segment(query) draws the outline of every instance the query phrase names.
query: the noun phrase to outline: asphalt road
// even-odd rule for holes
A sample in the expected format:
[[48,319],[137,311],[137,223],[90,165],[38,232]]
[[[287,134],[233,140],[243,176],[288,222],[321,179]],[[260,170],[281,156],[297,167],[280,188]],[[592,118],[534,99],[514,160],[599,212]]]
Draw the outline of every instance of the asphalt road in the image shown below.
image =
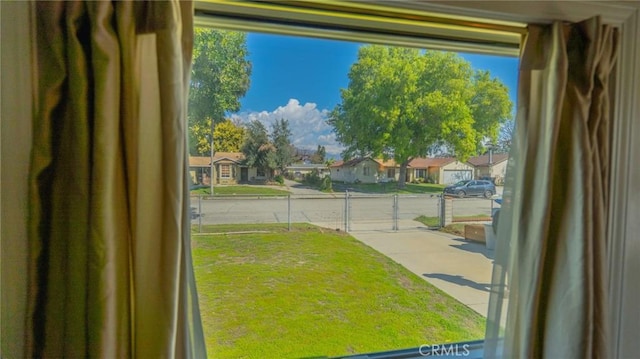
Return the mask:
[[[194,216],[193,223],[211,224],[246,223],[287,223],[290,217],[292,222],[308,222],[330,228],[344,230],[346,200],[343,194],[292,195],[290,199],[286,197],[266,197],[262,198],[252,197],[218,197],[211,199],[192,197],[191,207],[194,213],[201,213],[201,217]],[[394,222],[394,195],[352,195],[347,203],[351,230],[355,228],[373,230],[385,230],[392,229]],[[440,198],[429,195],[397,195],[398,217],[405,227],[407,222],[421,215],[433,217],[438,216]],[[491,200],[478,198],[452,199],[453,216],[490,215],[493,207],[499,207]],[[414,227],[424,226],[417,221]]]

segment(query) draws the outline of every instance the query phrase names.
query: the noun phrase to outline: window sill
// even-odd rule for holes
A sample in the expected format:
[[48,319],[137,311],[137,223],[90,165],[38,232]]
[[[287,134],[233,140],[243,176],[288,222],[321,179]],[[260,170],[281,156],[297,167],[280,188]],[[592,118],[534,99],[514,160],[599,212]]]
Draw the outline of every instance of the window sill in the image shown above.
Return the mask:
[[483,358],[484,350],[484,340],[434,345],[429,345],[425,344],[419,347],[405,349],[363,354],[335,357],[342,359],[395,359],[434,358],[438,359],[443,358],[456,358],[479,359]]

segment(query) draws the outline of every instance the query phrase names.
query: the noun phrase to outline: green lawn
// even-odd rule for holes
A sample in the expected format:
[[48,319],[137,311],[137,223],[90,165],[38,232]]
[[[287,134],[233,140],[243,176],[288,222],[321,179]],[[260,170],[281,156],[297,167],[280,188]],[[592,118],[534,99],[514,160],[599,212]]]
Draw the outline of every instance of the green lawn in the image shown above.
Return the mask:
[[[284,226],[261,225],[258,229],[272,231],[268,233],[193,235],[193,253],[203,322],[209,356],[216,358],[290,358],[331,356],[414,347],[424,344],[454,342],[478,339],[484,336],[484,318],[396,263],[346,234],[297,223],[289,233]],[[207,231],[246,231],[251,229],[244,225],[227,227],[208,226]]]
[[[279,189],[275,186],[271,186],[267,185],[261,186],[236,185],[214,186],[214,196],[245,195],[257,195],[268,196],[287,195],[291,193],[285,190]],[[194,195],[210,194],[210,188],[199,188],[190,192]]]
[[[465,223],[453,223],[441,228],[440,227],[440,231],[464,237],[464,231]],[[491,221],[491,217],[486,216],[488,215],[479,214],[474,216],[460,216],[454,217],[454,222],[460,222]],[[413,219],[430,227],[439,227],[439,217],[428,217],[423,215]]]
[[397,187],[397,183],[387,183],[365,184],[354,184],[350,183],[346,184],[339,183],[334,185],[334,192],[344,192],[345,188],[350,190],[348,191],[368,193],[388,193],[409,194],[436,193],[441,194],[446,185],[438,184],[429,184],[425,183],[421,184],[406,183],[404,189],[400,190]]
[[[476,222],[491,221],[492,219],[491,217],[485,214],[476,214],[478,215],[462,216],[456,216],[453,218],[453,222]],[[440,223],[439,217],[430,217],[422,215],[413,219],[430,227],[439,227]]]

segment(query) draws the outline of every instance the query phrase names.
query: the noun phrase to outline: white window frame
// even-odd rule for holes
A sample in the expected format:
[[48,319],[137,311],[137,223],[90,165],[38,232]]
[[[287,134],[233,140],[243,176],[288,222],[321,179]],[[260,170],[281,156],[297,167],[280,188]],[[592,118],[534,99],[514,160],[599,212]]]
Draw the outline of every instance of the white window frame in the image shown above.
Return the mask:
[[[640,121],[636,120],[640,117],[640,46],[637,40],[640,36],[640,5],[629,2],[550,1],[546,2],[526,1],[482,1],[420,2],[408,0],[384,0],[380,1],[359,1],[360,6],[375,5],[387,5],[402,10],[422,11],[481,19],[488,19],[526,23],[549,23],[555,20],[574,22],[601,15],[603,22],[620,28],[623,35],[618,59],[617,80],[615,87],[616,101],[613,105],[615,123],[613,127],[612,171],[608,236],[610,312],[612,316],[610,331],[611,337],[615,342],[610,343],[611,357],[634,357],[640,350],[640,342],[635,338],[640,330],[640,311],[637,306],[640,301],[640,282],[633,280],[634,274],[640,271],[640,236],[634,235],[640,232],[640,221],[636,221],[640,209],[640,157]],[[416,38],[395,40],[391,41],[383,36],[367,42],[382,42],[399,45],[404,41],[406,45],[416,44]],[[320,36],[316,29],[298,28],[297,34],[309,36]],[[491,49],[477,48],[468,51],[491,53]],[[442,44],[437,42],[431,45],[436,48]],[[271,32],[280,33],[275,27]],[[337,32],[338,38],[345,35]],[[197,2],[196,8],[203,3]],[[225,23],[233,28],[234,24]],[[212,7],[208,4],[202,8]],[[452,51],[462,51],[458,48]]]
[[[232,171],[231,164],[220,164],[220,169],[219,174],[220,172],[220,178],[224,179],[228,179],[232,177],[231,174]],[[228,175],[226,176],[223,174],[224,173],[223,168],[227,167]]]
[[[482,18],[487,18],[528,23],[547,23],[553,20],[578,21],[600,14],[604,22],[619,27],[622,33],[618,67],[618,81],[615,87],[617,97],[613,107],[615,111],[615,125],[613,129],[613,153],[608,244],[610,257],[610,312],[613,317],[609,334],[614,341],[610,343],[611,358],[635,357],[640,351],[637,335],[640,331],[640,281],[635,280],[640,268],[640,223],[636,218],[640,210],[640,103],[640,45],[637,40],[640,36],[640,5],[620,2],[558,1],[541,2],[525,1],[458,1],[433,3],[403,0],[391,1],[360,1],[365,5],[371,3],[381,5],[389,4],[398,8],[414,9]],[[28,201],[28,165],[32,144],[31,140],[32,132],[31,121],[16,121],[30,118],[34,108],[31,95],[33,80],[28,58],[32,57],[30,28],[31,2],[0,2],[2,59],[1,89],[11,91],[1,91],[0,172],[1,218],[0,222],[1,256],[3,287],[13,289],[1,291],[3,344],[2,355],[9,357],[24,357],[24,324],[27,283],[26,245]],[[207,4],[196,1],[197,14]],[[315,29],[309,28],[305,31],[315,33]],[[196,23],[201,22],[203,18],[197,18]]]

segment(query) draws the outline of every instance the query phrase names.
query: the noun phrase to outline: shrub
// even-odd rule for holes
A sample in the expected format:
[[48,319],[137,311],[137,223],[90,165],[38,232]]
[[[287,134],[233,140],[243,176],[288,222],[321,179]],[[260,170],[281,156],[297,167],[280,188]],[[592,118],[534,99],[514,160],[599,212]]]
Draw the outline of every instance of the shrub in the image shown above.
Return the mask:
[[304,175],[304,182],[310,185],[316,186],[320,184],[322,180],[320,177],[319,172],[316,168],[309,173]]
[[320,185],[320,189],[321,191],[330,192],[332,191],[332,182],[330,177],[329,176],[325,176],[321,181]]
[[282,175],[278,175],[274,177],[274,180],[281,185],[285,184],[284,183],[284,177]]

